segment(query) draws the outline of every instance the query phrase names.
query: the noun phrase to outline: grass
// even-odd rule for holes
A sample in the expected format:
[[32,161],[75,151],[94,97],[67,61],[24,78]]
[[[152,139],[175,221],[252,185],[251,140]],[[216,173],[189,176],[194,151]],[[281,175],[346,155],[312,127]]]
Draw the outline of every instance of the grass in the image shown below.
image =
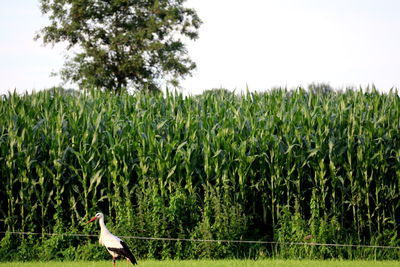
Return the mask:
[[[178,267],[200,267],[204,266],[211,267],[249,267],[266,266],[289,267],[294,266],[298,267],[302,266],[313,267],[325,266],[332,267],[352,267],[356,266],[369,267],[380,266],[384,267],[399,266],[399,261],[351,261],[329,260],[324,261],[322,260],[260,260],[256,261],[248,260],[201,260],[175,261],[171,260],[165,261],[159,261],[147,260],[145,261],[140,261],[138,266],[149,267],[157,267],[162,266],[167,267],[171,266]],[[0,263],[0,267],[4,266],[13,267],[96,267],[108,267],[112,266],[111,261],[94,261],[88,262],[83,261],[79,262],[22,262]],[[116,266],[126,266],[125,261],[119,261]]]

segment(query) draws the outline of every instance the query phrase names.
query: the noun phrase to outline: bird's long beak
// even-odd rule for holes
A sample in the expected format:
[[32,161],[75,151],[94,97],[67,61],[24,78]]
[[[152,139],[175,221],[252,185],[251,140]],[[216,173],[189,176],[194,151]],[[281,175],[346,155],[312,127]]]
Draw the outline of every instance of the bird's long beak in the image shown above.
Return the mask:
[[87,224],[92,222],[96,220],[98,218],[95,216],[91,218],[87,223]]

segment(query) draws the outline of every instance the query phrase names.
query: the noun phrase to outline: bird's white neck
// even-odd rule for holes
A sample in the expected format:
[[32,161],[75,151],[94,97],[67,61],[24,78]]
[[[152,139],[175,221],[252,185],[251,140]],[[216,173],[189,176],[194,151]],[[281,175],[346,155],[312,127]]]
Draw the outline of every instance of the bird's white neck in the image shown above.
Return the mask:
[[105,224],[104,219],[102,216],[99,220],[99,224],[101,229],[101,234],[103,234],[110,233]]
[[107,228],[104,222],[104,218],[102,216],[99,220],[99,224],[101,229],[99,239],[99,243],[106,246],[105,241],[107,238],[107,236],[113,236]]

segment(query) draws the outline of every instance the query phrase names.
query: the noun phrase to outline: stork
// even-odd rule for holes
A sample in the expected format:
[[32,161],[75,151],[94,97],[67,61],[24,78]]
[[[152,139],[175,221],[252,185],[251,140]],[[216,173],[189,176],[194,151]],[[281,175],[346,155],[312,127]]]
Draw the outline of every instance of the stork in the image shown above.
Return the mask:
[[86,223],[90,223],[96,220],[99,220],[100,228],[101,230],[99,240],[100,244],[105,246],[107,250],[111,255],[113,259],[113,266],[116,267],[116,259],[121,256],[125,257],[128,260],[133,264],[137,264],[137,261],[125,242],[116,236],[111,233],[106,227],[104,221],[104,217],[103,213],[98,213]]

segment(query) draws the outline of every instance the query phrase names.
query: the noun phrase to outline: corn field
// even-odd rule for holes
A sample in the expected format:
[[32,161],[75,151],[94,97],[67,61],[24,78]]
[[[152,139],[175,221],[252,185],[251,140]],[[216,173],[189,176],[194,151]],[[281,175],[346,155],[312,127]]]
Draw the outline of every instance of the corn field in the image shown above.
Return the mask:
[[[200,242],[127,240],[137,257],[163,259],[294,257],[317,258],[363,258],[400,259],[398,250],[361,249],[338,247],[293,246],[286,242],[305,242],[400,246],[400,98],[396,91],[385,94],[372,90],[341,92],[297,89],[293,91],[278,89],[263,93],[232,94],[223,90],[210,91],[198,96],[185,97],[180,94],[152,95],[139,94],[117,96],[99,92],[71,94],[56,89],[27,95],[10,94],[0,99],[0,232],[70,233],[99,233],[98,225],[85,225],[86,221],[98,211],[106,213],[106,224],[115,234],[126,236],[163,237],[198,239],[252,240],[284,242],[272,245]],[[108,259],[108,255],[98,246],[96,238],[57,236],[21,236],[2,233],[0,250],[1,260],[60,259]]]

